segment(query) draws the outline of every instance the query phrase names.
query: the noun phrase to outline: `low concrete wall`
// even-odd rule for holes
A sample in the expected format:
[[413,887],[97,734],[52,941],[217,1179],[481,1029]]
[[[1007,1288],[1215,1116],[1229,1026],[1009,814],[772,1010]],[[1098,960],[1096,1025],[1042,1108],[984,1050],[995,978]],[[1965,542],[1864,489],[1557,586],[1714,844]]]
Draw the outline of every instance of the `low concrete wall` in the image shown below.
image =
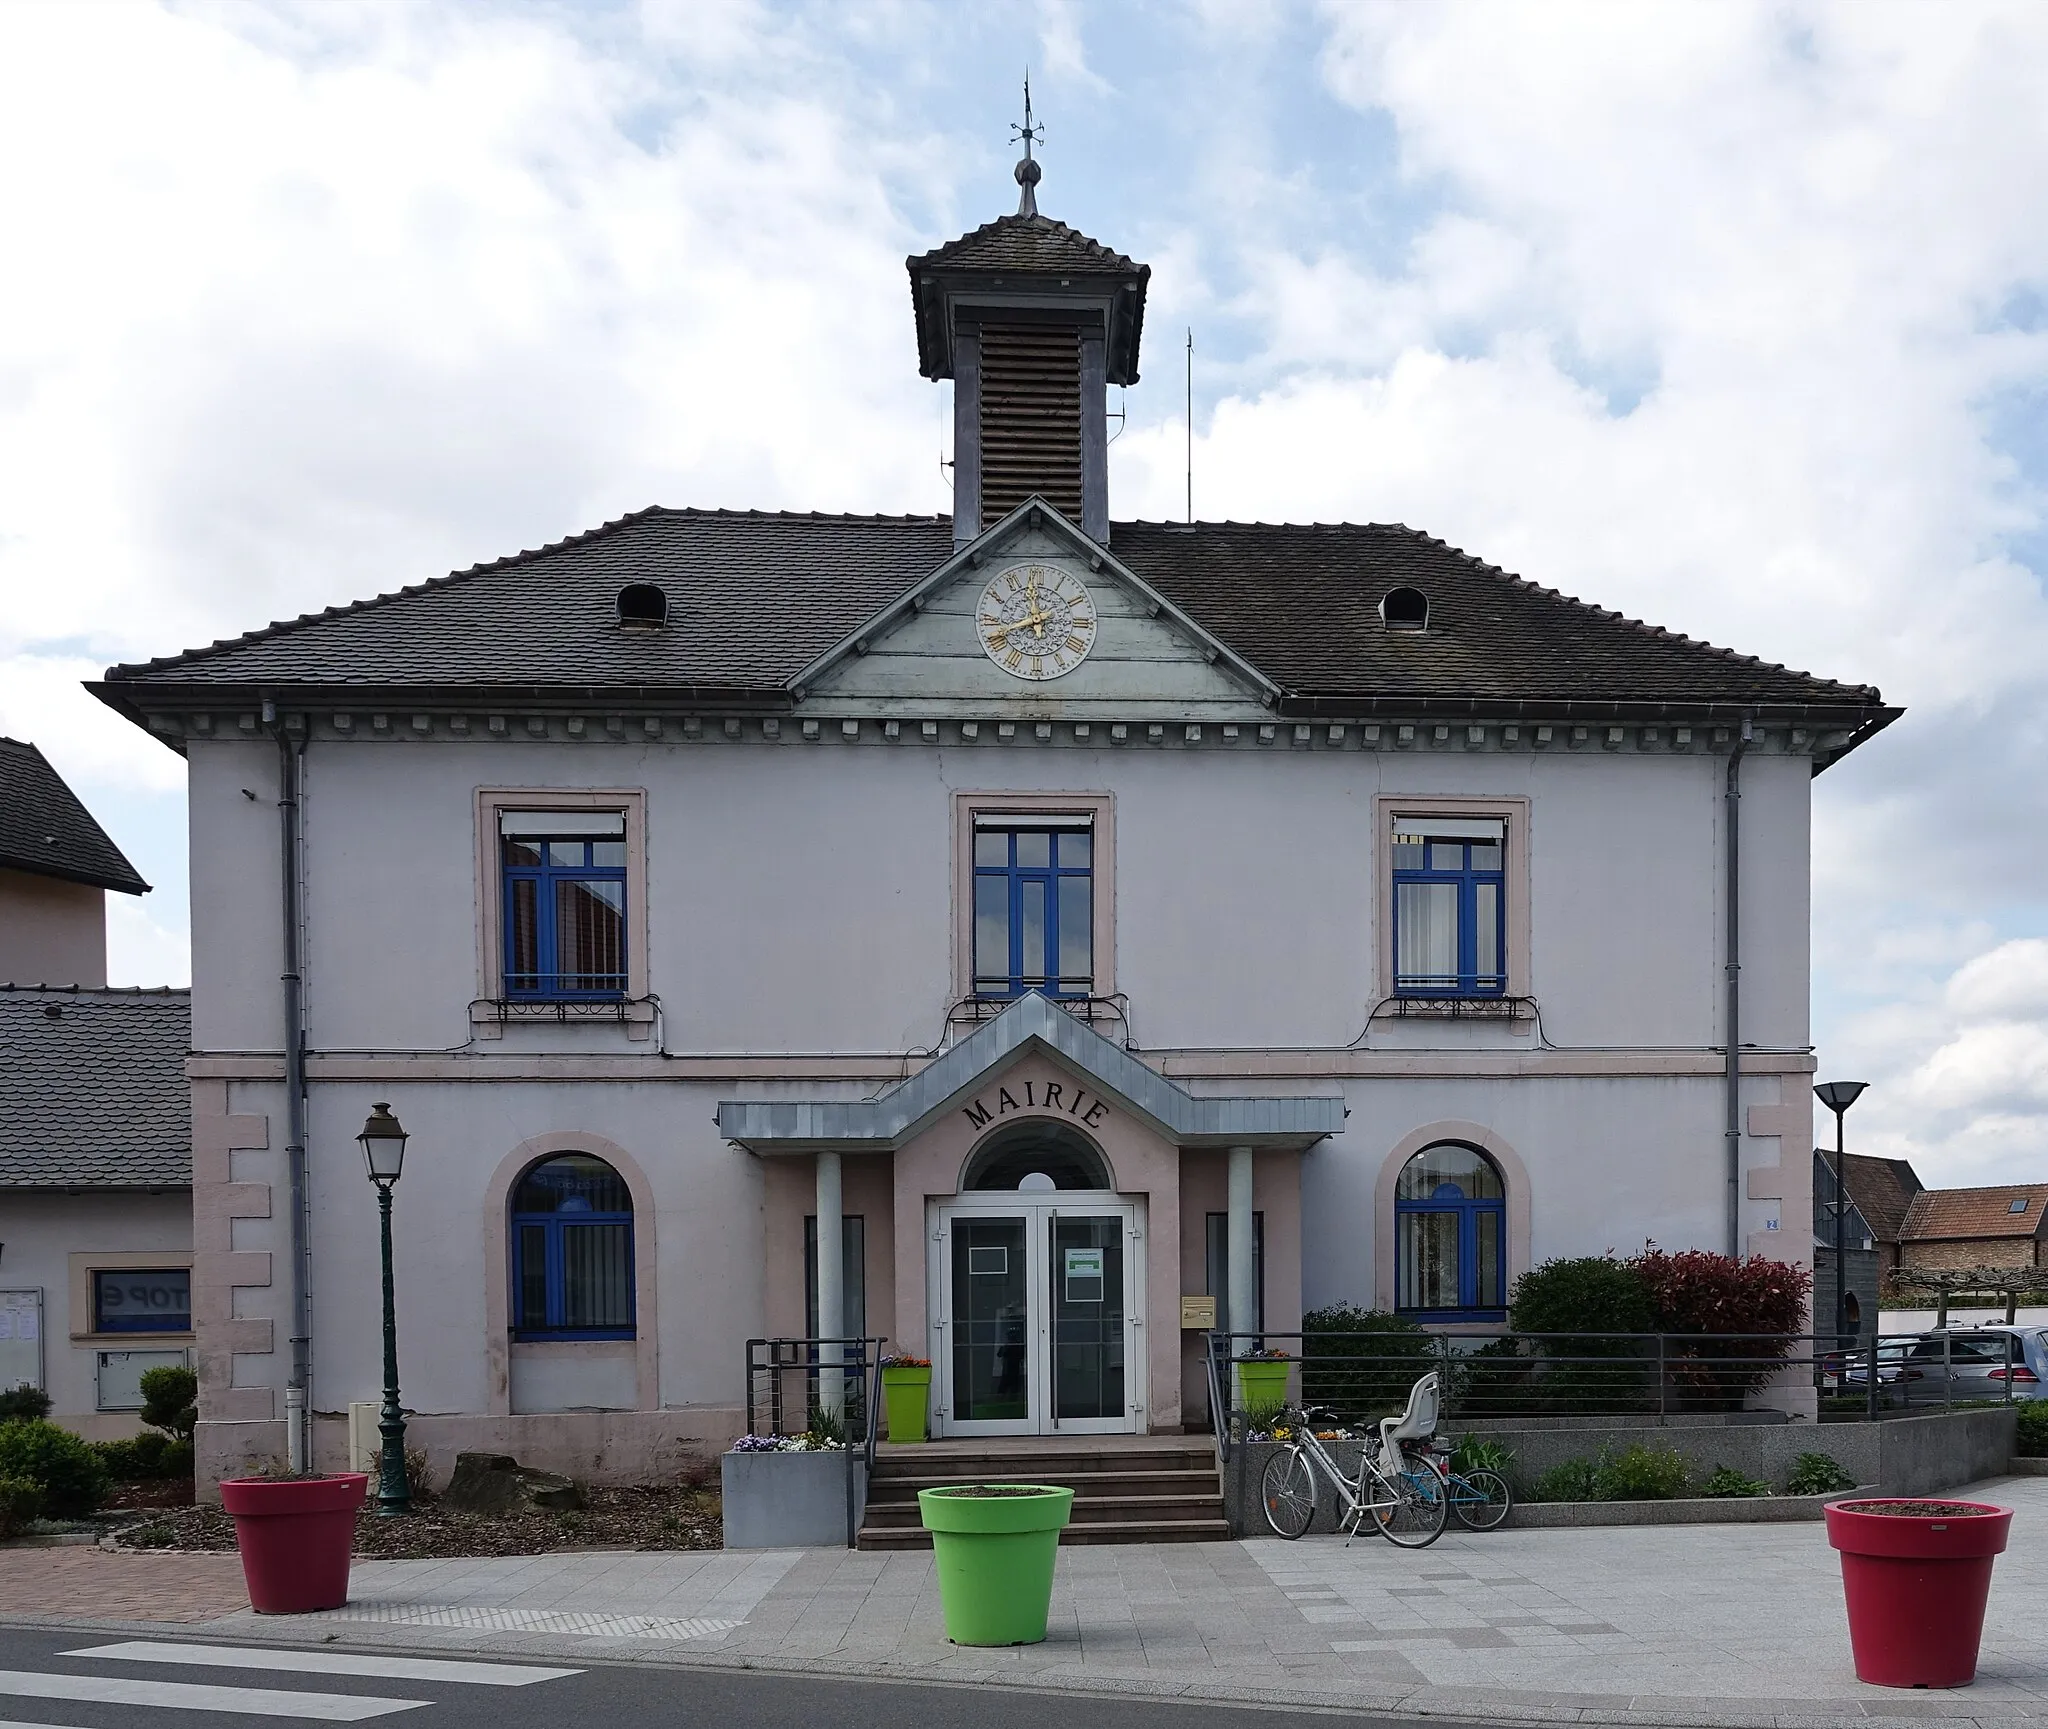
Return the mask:
[[[1674,1448],[1688,1458],[1696,1481],[1723,1464],[1783,1491],[1793,1462],[1801,1452],[1820,1452],[1834,1459],[1858,1483],[1892,1495],[1923,1495],[2005,1473],[2013,1456],[2015,1415],[2007,1409],[1987,1409],[1859,1423],[1759,1423],[1675,1419],[1660,1425],[1627,1424],[1618,1419],[1578,1419],[1575,1427],[1510,1428],[1473,1426],[1471,1431],[1513,1449],[1514,1459],[1509,1475],[1518,1494],[1546,1471],[1567,1460],[1596,1457],[1604,1446],[1617,1451],[1634,1444]],[[1259,1535],[1267,1530],[1259,1503],[1259,1482],[1274,1443],[1250,1443],[1235,1450],[1224,1472],[1226,1514],[1236,1535]],[[1328,1443],[1341,1468],[1356,1472],[1360,1442]],[[1335,1530],[1334,1509],[1320,1505],[1310,1531]],[[1599,1519],[1544,1521],[1566,1523],[1638,1522],[1605,1515]],[[1579,1505],[1668,1507],[1677,1503],[1588,1503]],[[1446,1433],[1466,1433],[1463,1425],[1447,1425]]]
[[866,1459],[836,1449],[818,1452],[726,1452],[721,1460],[724,1547],[728,1549],[845,1548],[849,1537],[848,1474],[853,1476],[852,1528],[857,1529],[864,1514],[866,1494]]
[[[683,1471],[707,1466],[745,1430],[740,1408],[709,1405],[649,1411],[606,1411],[503,1415],[408,1415],[407,1447],[427,1453],[429,1482],[437,1488],[449,1479],[458,1452],[477,1451],[512,1455],[524,1466],[559,1473],[596,1486],[672,1483]],[[200,1499],[218,1501],[216,1483],[223,1478],[282,1467],[287,1446],[284,1422],[224,1422],[201,1420],[196,1435]],[[313,1437],[315,1466],[323,1470],[350,1469],[346,1413],[316,1415]]]
[[1661,1501],[1516,1504],[1503,1528],[1534,1528],[1818,1521],[1825,1504],[1839,1495],[1751,1497],[1747,1498],[1691,1498]]

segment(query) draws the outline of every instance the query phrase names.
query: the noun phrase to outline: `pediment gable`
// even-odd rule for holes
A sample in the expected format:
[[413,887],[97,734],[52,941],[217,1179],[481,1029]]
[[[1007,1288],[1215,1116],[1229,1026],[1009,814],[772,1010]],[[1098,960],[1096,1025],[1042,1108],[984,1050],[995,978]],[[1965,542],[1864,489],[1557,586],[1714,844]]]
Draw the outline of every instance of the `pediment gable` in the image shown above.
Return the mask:
[[[1028,718],[1097,719],[1180,716],[1192,721],[1261,718],[1280,694],[1276,685],[1042,500],[1031,500],[963,548],[916,588],[878,613],[809,667],[795,683],[803,712],[871,714],[892,704],[934,718],[1006,709]],[[986,652],[977,624],[991,586],[1020,583],[1023,569],[1058,572],[1063,582],[1085,592],[1095,620],[1086,651],[1070,669],[1039,678],[1020,677]]]

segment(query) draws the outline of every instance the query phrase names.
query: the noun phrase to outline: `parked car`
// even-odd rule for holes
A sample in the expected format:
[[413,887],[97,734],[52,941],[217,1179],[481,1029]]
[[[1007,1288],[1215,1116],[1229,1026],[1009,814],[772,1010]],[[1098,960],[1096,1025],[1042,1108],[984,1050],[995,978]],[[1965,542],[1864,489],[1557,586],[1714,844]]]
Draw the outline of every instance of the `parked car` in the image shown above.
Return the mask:
[[[1879,1402],[1889,1406],[1918,1406],[2007,1399],[2028,1400],[2048,1396],[2048,1328],[1997,1325],[1933,1330],[1881,1340],[1878,1353]],[[1866,1353],[1848,1357],[1843,1370],[1843,1391],[1854,1394],[1865,1390],[1869,1377],[1869,1361]]]
[[[1909,1387],[1917,1393],[1925,1373],[1910,1361],[1923,1336],[1919,1334],[1886,1335],[1877,1342],[1878,1403],[1886,1406],[1922,1402],[1923,1395],[1908,1398]],[[1842,1395],[1866,1398],[1870,1379],[1871,1361],[1868,1346],[1854,1351],[1831,1353],[1824,1363],[1824,1386]]]

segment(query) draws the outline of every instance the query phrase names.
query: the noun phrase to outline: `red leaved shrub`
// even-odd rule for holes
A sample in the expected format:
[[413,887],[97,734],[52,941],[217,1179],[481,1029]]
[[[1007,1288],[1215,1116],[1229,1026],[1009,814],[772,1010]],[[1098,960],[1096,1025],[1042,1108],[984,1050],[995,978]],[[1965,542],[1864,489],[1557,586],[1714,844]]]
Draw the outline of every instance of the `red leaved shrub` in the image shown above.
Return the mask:
[[1671,1379],[1689,1391],[1714,1402],[1735,1401],[1763,1384],[1788,1354],[1804,1317],[1813,1277],[1806,1270],[1763,1257],[1738,1258],[1703,1250],[1668,1253],[1650,1246],[1626,1264],[1638,1275],[1656,1311],[1658,1329],[1674,1335],[1711,1335],[1669,1341]]

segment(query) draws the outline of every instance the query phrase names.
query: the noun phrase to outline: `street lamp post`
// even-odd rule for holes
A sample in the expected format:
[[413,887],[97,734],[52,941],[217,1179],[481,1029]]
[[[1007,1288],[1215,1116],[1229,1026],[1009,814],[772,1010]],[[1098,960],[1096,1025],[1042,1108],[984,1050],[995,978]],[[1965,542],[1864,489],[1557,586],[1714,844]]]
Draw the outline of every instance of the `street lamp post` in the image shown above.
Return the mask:
[[377,1102],[359,1137],[370,1179],[378,1192],[381,1238],[384,1390],[379,1429],[382,1440],[377,1503],[380,1517],[400,1516],[410,1512],[410,1496],[405,1467],[405,1425],[399,1396],[392,1238],[392,1191],[401,1174],[407,1135],[386,1104]]
[[1859,1081],[1834,1081],[1817,1085],[1813,1090],[1822,1103],[1834,1114],[1836,1126],[1836,1145],[1833,1171],[1834,1177],[1835,1332],[1838,1349],[1847,1343],[1846,1218],[1850,1203],[1846,1181],[1844,1141],[1844,1120],[1847,1111],[1867,1087],[1868,1083]]

